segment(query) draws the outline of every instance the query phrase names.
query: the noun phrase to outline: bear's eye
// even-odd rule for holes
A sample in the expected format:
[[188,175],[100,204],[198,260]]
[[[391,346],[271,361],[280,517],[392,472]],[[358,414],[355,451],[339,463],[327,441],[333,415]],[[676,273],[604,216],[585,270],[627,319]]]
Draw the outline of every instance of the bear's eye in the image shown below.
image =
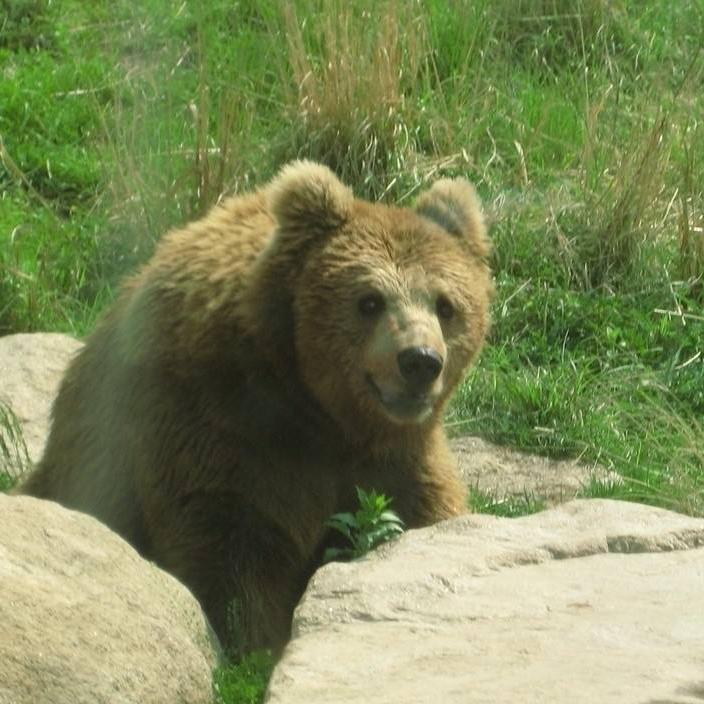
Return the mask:
[[436,303],[436,309],[438,317],[444,320],[448,320],[452,319],[455,313],[455,310],[453,305],[447,297],[443,296],[439,296]]
[[366,317],[373,317],[378,315],[385,309],[385,303],[381,294],[377,293],[373,293],[364,296],[359,299],[357,305],[360,314]]

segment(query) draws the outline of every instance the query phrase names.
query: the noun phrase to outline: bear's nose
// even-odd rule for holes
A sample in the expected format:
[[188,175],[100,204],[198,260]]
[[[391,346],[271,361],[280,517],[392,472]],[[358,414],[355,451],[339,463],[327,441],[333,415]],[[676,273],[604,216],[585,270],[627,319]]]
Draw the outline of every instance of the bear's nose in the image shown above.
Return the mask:
[[433,348],[417,346],[404,349],[397,356],[398,365],[404,379],[416,390],[422,389],[428,386],[438,378],[443,366],[443,359]]

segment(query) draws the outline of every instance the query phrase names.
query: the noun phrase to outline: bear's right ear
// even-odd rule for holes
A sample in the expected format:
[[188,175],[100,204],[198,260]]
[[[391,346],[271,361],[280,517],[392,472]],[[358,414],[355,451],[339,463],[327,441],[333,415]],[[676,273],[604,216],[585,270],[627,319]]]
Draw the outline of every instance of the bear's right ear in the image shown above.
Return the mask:
[[296,161],[284,167],[269,187],[269,207],[280,228],[284,230],[301,230],[319,232],[329,231],[340,227],[349,217],[354,197],[352,191],[339,180],[331,170],[324,165],[309,161]]

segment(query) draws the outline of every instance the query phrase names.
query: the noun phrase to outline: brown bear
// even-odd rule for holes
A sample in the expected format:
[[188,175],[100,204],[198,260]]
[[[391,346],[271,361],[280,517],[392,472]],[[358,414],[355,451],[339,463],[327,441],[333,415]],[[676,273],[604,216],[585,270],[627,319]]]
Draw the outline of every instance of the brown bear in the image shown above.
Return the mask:
[[219,637],[242,651],[264,647],[279,650],[288,638],[292,613],[326,543],[326,520],[335,512],[355,510],[357,486],[393,497],[393,507],[409,527],[424,526],[466,511],[466,494],[443,432],[443,408],[482,346],[488,327],[492,280],[486,260],[489,250],[480,204],[472,186],[463,179],[438,181],[409,209],[358,200],[324,165],[302,161],[287,165],[269,185],[254,193],[228,199],[203,219],[164,237],[151,261],[131,279],[68,370],[53,408],[53,423],[44,458],[20,490],[92,514],[189,587],[198,598]]

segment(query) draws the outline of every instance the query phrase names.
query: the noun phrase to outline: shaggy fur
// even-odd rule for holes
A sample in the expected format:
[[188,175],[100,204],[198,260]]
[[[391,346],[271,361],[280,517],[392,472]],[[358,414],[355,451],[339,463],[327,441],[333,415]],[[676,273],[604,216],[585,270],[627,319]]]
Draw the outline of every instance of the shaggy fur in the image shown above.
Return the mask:
[[[94,515],[191,588],[221,638],[242,651],[266,646],[279,650],[288,638],[292,611],[317,563],[326,540],[325,520],[334,513],[355,508],[355,485],[384,492],[408,526],[423,526],[466,511],[466,497],[442,428],[443,407],[481,348],[486,334],[492,285],[486,261],[489,249],[479,203],[472,186],[462,180],[441,180],[420,197],[415,211],[360,201],[325,166],[297,161],[259,192],[230,199],[196,223],[165,236],[152,260],[130,281],[67,372],[54,407],[52,432],[42,462],[20,490]],[[443,365],[439,375],[421,388],[410,388],[399,368],[399,352],[409,348],[427,350]],[[236,627],[230,629],[233,603]]]

